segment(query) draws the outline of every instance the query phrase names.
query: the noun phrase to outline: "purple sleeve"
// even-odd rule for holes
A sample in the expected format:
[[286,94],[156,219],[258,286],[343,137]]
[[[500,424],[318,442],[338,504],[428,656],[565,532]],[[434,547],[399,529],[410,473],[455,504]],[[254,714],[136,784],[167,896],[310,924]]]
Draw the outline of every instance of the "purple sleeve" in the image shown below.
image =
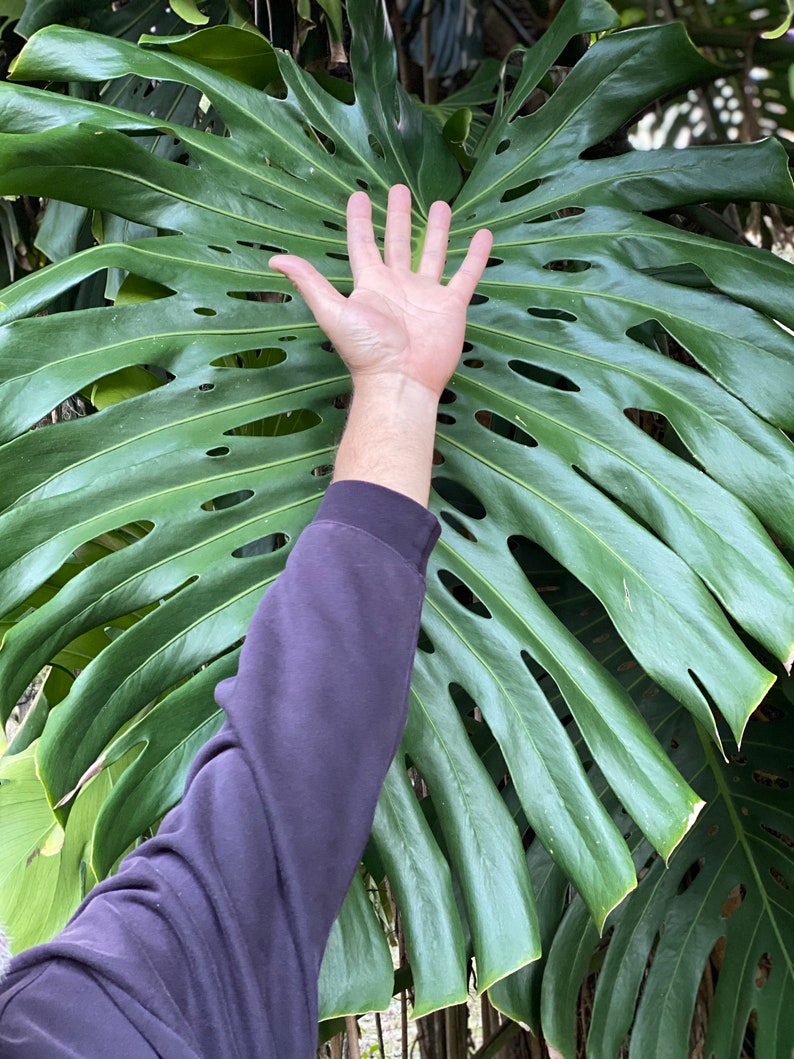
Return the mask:
[[425,563],[439,532],[432,514],[404,496],[372,484],[349,481],[331,485],[312,524],[301,535],[283,573],[258,607],[243,648],[238,674],[216,689],[228,717],[219,734],[203,748],[192,767],[182,803],[167,815],[156,836],[126,858],[117,875],[96,887],[58,938],[19,955],[0,989],[0,1059],[83,1059],[118,1054],[128,1059],[267,1058],[306,1059],[315,1052],[317,972],[327,937],[366,842],[382,782],[402,734],[424,590]]

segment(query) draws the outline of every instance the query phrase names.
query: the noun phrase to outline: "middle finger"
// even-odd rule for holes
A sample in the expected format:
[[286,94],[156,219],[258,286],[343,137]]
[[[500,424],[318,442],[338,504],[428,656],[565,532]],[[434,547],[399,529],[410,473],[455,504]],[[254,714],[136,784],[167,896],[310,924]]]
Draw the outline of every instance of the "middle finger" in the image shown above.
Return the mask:
[[406,185],[395,185],[389,190],[385,237],[385,263],[388,267],[411,268],[411,193]]

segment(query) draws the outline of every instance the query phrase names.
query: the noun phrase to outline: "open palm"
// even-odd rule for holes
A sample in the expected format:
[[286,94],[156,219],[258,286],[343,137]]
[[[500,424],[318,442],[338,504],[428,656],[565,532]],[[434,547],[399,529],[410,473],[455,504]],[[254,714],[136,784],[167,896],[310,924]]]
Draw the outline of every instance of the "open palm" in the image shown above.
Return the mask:
[[370,199],[363,191],[352,195],[347,205],[348,248],[355,289],[345,298],[312,266],[301,258],[279,255],[271,259],[271,267],[287,276],[298,289],[355,378],[379,374],[392,374],[412,379],[439,395],[457,365],[463,342],[467,306],[487,262],[493,240],[487,230],[476,232],[460,269],[445,287],[440,281],[445,265],[451,212],[447,203],[435,202],[430,209],[424,247],[417,272],[411,269],[411,198],[409,188],[396,184],[389,193],[384,252],[382,259],[372,228]]

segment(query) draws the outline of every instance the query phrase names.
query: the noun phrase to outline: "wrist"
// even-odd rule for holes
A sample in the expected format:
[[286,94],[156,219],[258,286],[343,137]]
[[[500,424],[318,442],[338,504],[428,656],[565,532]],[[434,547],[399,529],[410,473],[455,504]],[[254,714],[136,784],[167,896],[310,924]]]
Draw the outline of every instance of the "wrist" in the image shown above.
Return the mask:
[[379,402],[390,402],[398,407],[408,409],[413,415],[431,415],[434,419],[436,414],[441,392],[416,379],[399,372],[354,372],[351,376],[354,400],[358,397],[360,403]]
[[414,379],[394,372],[353,376],[353,397],[346,427],[336,458],[334,481],[353,479],[372,482],[402,493],[427,507],[429,493],[438,397],[430,388]]

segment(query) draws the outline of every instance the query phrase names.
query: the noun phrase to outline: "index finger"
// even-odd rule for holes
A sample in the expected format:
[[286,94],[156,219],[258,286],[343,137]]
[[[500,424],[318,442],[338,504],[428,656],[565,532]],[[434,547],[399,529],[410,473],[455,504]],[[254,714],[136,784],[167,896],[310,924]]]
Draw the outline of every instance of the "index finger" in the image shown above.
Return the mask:
[[351,269],[355,283],[362,270],[382,264],[381,257],[375,240],[372,222],[372,211],[370,199],[365,192],[361,191],[350,195],[347,206],[347,240]]
[[475,234],[471,241],[468,251],[461,265],[448,284],[448,288],[458,293],[469,302],[487,264],[493,243],[493,234],[487,229],[480,229]]

